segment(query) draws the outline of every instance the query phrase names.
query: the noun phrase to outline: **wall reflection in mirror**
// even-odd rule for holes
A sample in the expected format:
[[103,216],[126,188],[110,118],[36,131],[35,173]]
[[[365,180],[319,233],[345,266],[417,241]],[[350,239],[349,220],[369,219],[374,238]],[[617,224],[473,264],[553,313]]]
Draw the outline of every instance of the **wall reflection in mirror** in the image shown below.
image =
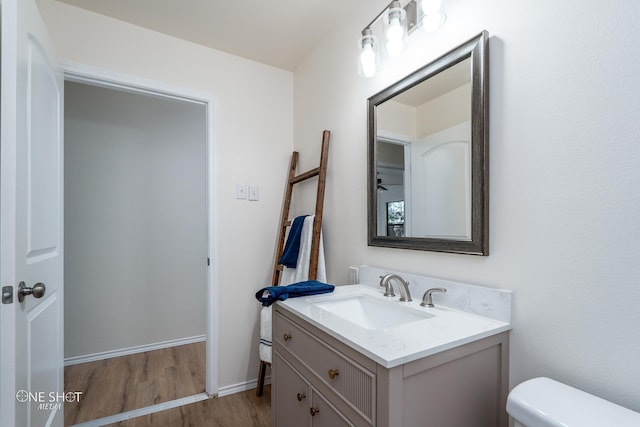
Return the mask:
[[[381,104],[377,110],[377,171],[378,207],[380,218],[378,236],[399,236],[470,240],[471,236],[470,194],[471,102],[470,60],[467,59]],[[406,207],[399,213],[400,206]]]
[[370,117],[369,129],[370,177],[369,245],[479,254],[486,255],[486,134],[486,70],[484,56],[485,32],[477,37],[369,99]]

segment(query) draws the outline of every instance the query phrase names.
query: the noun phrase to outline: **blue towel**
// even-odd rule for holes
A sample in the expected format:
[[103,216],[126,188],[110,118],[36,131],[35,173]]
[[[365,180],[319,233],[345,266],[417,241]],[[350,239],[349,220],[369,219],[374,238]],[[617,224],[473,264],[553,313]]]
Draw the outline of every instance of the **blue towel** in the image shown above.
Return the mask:
[[278,263],[289,268],[296,268],[300,248],[301,236],[304,220],[307,215],[299,216],[295,218],[291,227],[282,255],[279,260]]
[[256,298],[264,306],[269,306],[278,300],[282,301],[290,297],[297,297],[313,295],[333,292],[335,287],[332,285],[313,280],[304,281],[285,286],[272,286],[263,288],[256,293]]

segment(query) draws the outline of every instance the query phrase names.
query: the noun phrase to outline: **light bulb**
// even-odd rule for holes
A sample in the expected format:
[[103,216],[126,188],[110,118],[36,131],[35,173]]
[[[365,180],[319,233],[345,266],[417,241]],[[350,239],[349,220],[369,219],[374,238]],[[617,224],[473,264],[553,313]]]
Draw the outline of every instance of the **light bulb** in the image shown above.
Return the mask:
[[360,54],[360,63],[362,75],[365,77],[371,77],[375,75],[376,69],[376,56],[371,43],[365,43]]
[[402,40],[403,34],[403,29],[400,23],[400,18],[395,18],[390,21],[389,27],[386,34],[388,41],[395,41]]
[[402,53],[404,46],[403,38],[404,34],[403,28],[400,23],[400,19],[396,18],[396,19],[391,20],[390,25],[387,31],[386,36],[387,41],[386,44],[386,48],[388,55],[393,57],[398,56]]
[[421,5],[423,16],[420,22],[420,28],[426,32],[432,32],[438,30],[446,22],[446,15],[442,11],[442,0],[422,0]]
[[421,7],[422,5],[422,10],[424,15],[428,15],[436,13],[440,13],[440,12],[442,8],[442,0],[422,0]]
[[399,56],[403,51],[405,46],[406,28],[406,12],[400,6],[400,2],[393,2],[385,17],[385,28],[386,42],[385,46],[388,55],[392,57]]
[[404,49],[404,44],[402,40],[396,41],[390,41],[392,40],[386,42],[386,48],[387,54],[391,57],[396,57],[401,55]]
[[423,31],[428,32],[433,32],[437,30],[442,27],[446,20],[446,14],[439,12],[435,13],[432,13],[424,16],[420,23],[420,27]]
[[365,28],[362,32],[362,34],[358,42],[359,49],[358,62],[359,75],[367,78],[372,77],[375,75],[377,64],[377,52],[376,45],[377,41],[370,28]]

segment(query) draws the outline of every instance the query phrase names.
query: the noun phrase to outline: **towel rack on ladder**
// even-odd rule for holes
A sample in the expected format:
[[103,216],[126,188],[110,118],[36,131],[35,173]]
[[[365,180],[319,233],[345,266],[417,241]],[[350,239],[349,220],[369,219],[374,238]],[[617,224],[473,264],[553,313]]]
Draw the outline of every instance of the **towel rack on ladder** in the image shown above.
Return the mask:
[[[289,219],[289,215],[294,185],[314,177],[318,177],[316,197],[315,216],[313,226],[310,255],[309,280],[315,280],[317,276],[318,262],[323,210],[330,135],[330,131],[323,130],[320,163],[319,167],[310,170],[296,176],[296,171],[299,153],[297,151],[293,151],[289,167],[288,177],[283,204],[280,223],[280,228],[275,257],[272,280],[272,286],[278,286],[283,268],[278,262],[284,250],[286,233],[288,228],[293,222]],[[263,393],[267,362],[260,360],[256,395],[260,397]]]

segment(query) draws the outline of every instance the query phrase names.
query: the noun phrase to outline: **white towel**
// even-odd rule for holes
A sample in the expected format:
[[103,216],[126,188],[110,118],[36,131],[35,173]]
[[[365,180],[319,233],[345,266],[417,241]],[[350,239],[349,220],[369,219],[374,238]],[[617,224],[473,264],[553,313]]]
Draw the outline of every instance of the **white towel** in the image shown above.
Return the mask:
[[265,361],[263,362],[271,363],[272,359],[271,349],[272,345],[272,330],[271,326],[272,322],[272,307],[268,306],[262,308],[260,316],[260,337],[259,352],[260,360]]
[[[313,224],[315,215],[310,215],[305,218],[302,229],[300,247],[296,269],[284,267],[280,284],[283,286],[308,280],[309,278],[309,269],[311,253],[311,248],[313,229]],[[324,256],[323,239],[321,230],[319,245],[318,266],[316,280],[322,282],[326,282],[326,273]]]
[[[285,267],[280,280],[280,286],[285,286],[290,284],[308,280],[314,217],[316,215],[310,215],[305,218],[302,229],[300,247],[297,264],[296,268],[289,268]],[[272,306],[262,307],[260,319],[260,342],[259,346],[260,360],[271,364],[272,358],[271,350],[272,346]],[[322,282],[326,282],[326,272],[323,243],[322,231],[320,235],[319,245],[318,266],[316,280]]]

